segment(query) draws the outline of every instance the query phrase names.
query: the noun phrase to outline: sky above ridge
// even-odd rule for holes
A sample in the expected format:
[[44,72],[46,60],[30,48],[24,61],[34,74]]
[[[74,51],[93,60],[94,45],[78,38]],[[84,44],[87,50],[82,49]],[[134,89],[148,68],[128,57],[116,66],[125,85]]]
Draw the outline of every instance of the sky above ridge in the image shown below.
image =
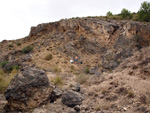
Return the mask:
[[[76,17],[97,16],[105,16],[108,11],[110,11],[114,14],[119,14],[123,8],[125,8],[132,12],[136,12],[140,9],[141,3],[145,1],[145,0],[1,0],[0,3],[0,41],[5,40],[10,40],[15,39],[22,38],[28,35],[30,31],[31,26],[35,26],[41,23],[53,22],[62,19]],[[150,0],[146,0],[146,1],[150,2]]]

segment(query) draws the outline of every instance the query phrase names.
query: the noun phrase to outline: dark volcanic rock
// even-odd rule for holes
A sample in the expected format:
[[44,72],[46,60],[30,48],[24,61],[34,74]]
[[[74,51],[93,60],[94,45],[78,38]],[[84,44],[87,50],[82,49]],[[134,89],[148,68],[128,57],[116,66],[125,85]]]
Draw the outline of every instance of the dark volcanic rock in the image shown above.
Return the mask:
[[81,105],[84,98],[83,97],[80,93],[72,91],[68,91],[62,95],[62,103],[68,106],[69,107],[73,107],[77,105]]
[[29,67],[26,67],[22,68],[20,73],[15,76],[12,80],[5,93],[5,97],[8,102],[8,103],[5,108],[6,110],[15,111],[25,111],[29,109],[32,109],[39,106],[40,105],[45,103],[50,99],[51,91],[52,93],[52,88],[50,85],[49,81],[45,72],[41,70],[35,68]]
[[56,88],[52,90],[54,91],[52,91],[50,99],[51,99],[51,102],[53,102],[62,95],[62,90],[60,90],[60,89],[56,87]]
[[76,85],[71,88],[73,91],[80,92],[80,85],[78,84]]

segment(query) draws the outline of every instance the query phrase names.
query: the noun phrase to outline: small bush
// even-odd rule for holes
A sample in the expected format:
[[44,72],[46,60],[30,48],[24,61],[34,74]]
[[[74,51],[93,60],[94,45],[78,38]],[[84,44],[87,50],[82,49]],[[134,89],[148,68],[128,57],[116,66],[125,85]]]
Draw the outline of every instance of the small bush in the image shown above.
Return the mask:
[[88,79],[89,77],[87,75],[81,74],[77,76],[76,81],[77,82],[80,84],[81,84],[85,83]]
[[1,67],[3,68],[8,62],[9,61],[4,61],[0,63]]
[[21,43],[19,42],[17,42],[17,46],[21,46]]
[[60,73],[61,71],[61,69],[57,67],[54,69],[55,74],[56,73]]
[[133,98],[134,96],[134,95],[133,91],[128,91],[128,97]]
[[58,86],[61,86],[63,83],[63,81],[61,77],[60,76],[56,76],[53,80],[54,84]]
[[13,44],[10,44],[7,46],[12,47],[13,47]]
[[73,64],[72,66],[71,64],[71,72],[73,72],[74,68]]
[[89,67],[86,67],[84,71],[87,75],[90,71],[89,72]]
[[23,53],[26,54],[32,51],[33,49],[33,47],[29,45],[29,46],[24,47],[22,50]]
[[18,70],[20,68],[18,67],[20,66],[17,65],[13,66],[13,68],[14,69]]
[[71,66],[71,70],[74,70],[74,66],[72,64]]
[[52,60],[53,57],[52,54],[47,54],[45,58],[45,60],[49,60],[47,61]]

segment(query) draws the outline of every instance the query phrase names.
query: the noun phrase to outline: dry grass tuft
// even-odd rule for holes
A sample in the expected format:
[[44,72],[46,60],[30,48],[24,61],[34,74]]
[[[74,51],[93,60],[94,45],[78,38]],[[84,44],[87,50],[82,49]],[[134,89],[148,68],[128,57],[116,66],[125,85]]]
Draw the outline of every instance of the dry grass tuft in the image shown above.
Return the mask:
[[77,82],[80,84],[86,83],[89,78],[89,76],[84,74],[79,74],[81,75],[77,75],[76,79],[76,83]]
[[58,76],[54,77],[56,78],[51,78],[51,80],[50,81],[54,83],[54,84],[58,86],[62,86],[64,82],[63,81],[62,77]]
[[12,73],[9,73],[9,76],[6,72],[5,74],[4,72],[1,68],[0,71],[0,93],[4,93],[11,81],[14,76],[16,75],[17,71],[18,70],[14,69],[10,72]]
[[48,60],[52,60],[53,57],[52,54],[47,54],[45,58],[45,60],[50,61]]

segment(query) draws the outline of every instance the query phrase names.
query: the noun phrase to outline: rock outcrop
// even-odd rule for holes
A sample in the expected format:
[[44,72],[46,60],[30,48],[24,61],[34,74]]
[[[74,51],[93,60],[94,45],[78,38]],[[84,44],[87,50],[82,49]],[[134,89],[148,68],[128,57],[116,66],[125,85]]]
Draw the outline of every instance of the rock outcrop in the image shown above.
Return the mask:
[[[150,47],[146,47],[150,45],[150,23],[144,23],[135,21],[123,20],[112,20],[96,17],[94,18],[83,18],[67,19],[56,22],[41,24],[35,27],[32,27],[29,36],[22,39],[10,41],[4,41],[0,43],[0,63],[9,62],[4,66],[0,67],[1,73],[4,70],[8,70],[16,65],[21,68],[20,73],[17,74],[11,82],[5,93],[5,97],[9,103],[5,106],[6,111],[16,112],[24,111],[38,107],[32,112],[35,113],[41,112],[68,113],[74,113],[79,112],[84,113],[107,112],[115,112],[119,113],[124,112],[131,112],[150,113],[150,92],[149,88],[150,84]],[[21,51],[28,46],[33,46],[33,52],[25,54]],[[86,79],[84,83],[79,85],[76,79],[77,75],[83,75],[83,80]],[[49,80],[56,84],[61,82],[60,88],[55,88],[50,85]],[[46,55],[52,55],[52,60],[46,60]],[[37,69],[32,67],[40,67]],[[41,70],[39,68],[41,68],[47,72]],[[48,78],[47,79],[46,73],[48,74]],[[59,74],[60,79],[57,78]],[[69,62],[73,60],[73,63]],[[30,65],[31,67],[25,67]],[[43,104],[45,106],[39,106]]]
[[65,92],[62,96],[62,103],[70,107],[73,107],[77,105],[81,105],[84,98],[83,97],[80,93],[72,91],[69,91]]
[[[96,66],[97,66],[97,62],[101,65],[104,70],[112,70],[116,68],[123,60],[131,56],[133,52],[149,45],[150,39],[149,40],[150,35],[149,30],[150,32],[150,24],[145,24],[140,22],[128,21],[120,20],[122,21],[114,20],[104,20],[96,18],[77,18],[75,19],[61,20],[61,21],[50,23],[41,24],[36,27],[32,27],[31,30],[28,40],[32,41],[34,39],[39,39],[43,38],[44,39],[42,43],[43,46],[48,48],[47,50],[51,51],[55,50],[54,54],[57,55],[59,54],[65,57],[69,57],[72,58],[75,56],[77,56],[82,59],[83,63],[87,65],[92,68]],[[99,66],[97,70],[101,70]],[[92,57],[88,57],[90,54]],[[110,57],[108,58],[106,60],[106,57]],[[97,57],[95,58],[91,58],[93,57]]]
[[31,109],[32,109],[41,105],[47,102],[50,98],[51,92],[52,92],[52,88],[50,85],[49,81],[45,72],[41,70],[31,67],[26,67],[22,68],[20,73],[15,76],[12,80],[5,93],[5,97],[8,102],[8,103],[5,108],[6,108],[6,112],[7,110],[14,111],[25,111]]
[[[77,18],[73,19],[66,19],[56,22],[40,24],[36,27],[32,27],[29,36],[25,38],[20,40],[21,44],[20,48],[13,43],[13,48],[8,46],[14,42],[5,41],[0,44],[0,50],[2,54],[0,56],[0,61],[8,60],[7,61],[13,60],[15,61],[19,58],[24,65],[27,61],[29,65],[31,61],[36,63],[38,67],[42,67],[46,70],[54,70],[54,67],[60,66],[64,69],[61,70],[67,71],[70,66],[69,61],[76,56],[80,57],[80,61],[84,66],[79,67],[82,71],[87,65],[90,69],[94,69],[95,66],[97,70],[93,70],[89,71],[93,74],[100,73],[100,74],[104,71],[110,71],[118,67],[121,62],[127,58],[133,55],[136,50],[139,50],[144,47],[149,46],[150,42],[150,23],[144,23],[140,22],[125,20],[106,20],[98,18]],[[24,54],[22,54],[20,49],[27,46],[26,44],[33,46],[34,52],[24,57]],[[50,53],[54,56],[50,63],[45,62],[44,58],[46,53]]]

